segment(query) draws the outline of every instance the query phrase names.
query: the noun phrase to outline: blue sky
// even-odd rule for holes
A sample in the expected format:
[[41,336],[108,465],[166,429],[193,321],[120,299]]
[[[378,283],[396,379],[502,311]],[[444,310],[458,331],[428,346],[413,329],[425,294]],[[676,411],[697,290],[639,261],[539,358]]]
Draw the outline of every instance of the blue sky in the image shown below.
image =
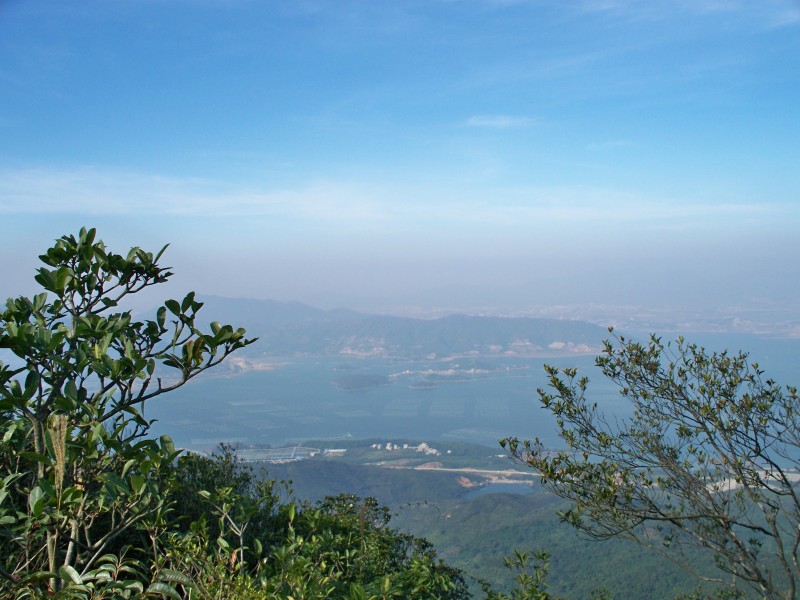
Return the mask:
[[578,303],[717,308],[760,303],[798,306],[800,234],[800,2],[788,0],[571,0],[269,1],[161,0],[28,2],[0,1],[0,246],[4,272],[0,296],[31,292],[35,255],[61,234],[94,225],[112,248],[172,246],[166,259],[177,270],[173,287],[223,295],[302,300],[323,306],[397,307],[411,305],[469,307]]

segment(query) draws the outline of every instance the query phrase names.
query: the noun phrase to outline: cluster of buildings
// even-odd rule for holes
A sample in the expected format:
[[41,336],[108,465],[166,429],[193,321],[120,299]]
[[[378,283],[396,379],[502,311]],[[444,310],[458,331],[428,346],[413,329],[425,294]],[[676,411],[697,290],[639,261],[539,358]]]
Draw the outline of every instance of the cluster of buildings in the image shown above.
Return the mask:
[[[415,446],[404,443],[400,445],[390,442],[384,444],[380,443],[372,444],[371,448],[379,450],[393,451],[404,450],[411,450],[423,453],[427,455],[437,456],[441,456],[441,451],[431,447],[425,442],[421,442],[419,445]],[[446,453],[451,454],[450,449]]]
[[237,453],[240,458],[245,461],[254,461],[278,464],[310,459],[319,455],[324,456],[341,456],[346,453],[346,449],[323,449],[311,448],[297,445],[291,447],[260,449],[253,449],[249,448],[239,449]]

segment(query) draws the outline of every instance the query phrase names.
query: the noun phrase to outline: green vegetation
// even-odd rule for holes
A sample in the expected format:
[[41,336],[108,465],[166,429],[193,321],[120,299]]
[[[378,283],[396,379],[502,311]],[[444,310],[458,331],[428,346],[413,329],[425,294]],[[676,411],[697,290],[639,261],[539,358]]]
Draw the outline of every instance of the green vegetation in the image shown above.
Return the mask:
[[[481,495],[474,498],[410,504],[399,509],[394,521],[397,527],[416,535],[423,535],[433,543],[444,560],[473,577],[489,582],[495,588],[511,592],[516,586],[514,573],[505,566],[503,557],[511,555],[517,550],[546,549],[550,556],[549,590],[559,597],[579,599],[588,598],[597,588],[606,588],[614,598],[626,599],[673,598],[678,594],[692,591],[697,585],[696,579],[665,558],[640,551],[639,547],[621,540],[598,541],[586,539],[562,523],[557,513],[565,508],[563,500],[538,486],[531,495],[496,493]],[[714,569],[711,561],[698,552],[698,568]]]
[[328,495],[347,492],[376,498],[380,503],[395,507],[414,502],[427,502],[456,498],[464,494],[467,490],[460,485],[453,474],[432,471],[424,472],[407,469],[395,469],[364,465],[347,464],[338,459],[314,459],[312,460],[270,465],[265,468],[265,473],[282,480],[292,481],[293,488],[298,496],[309,500],[316,501]]
[[36,280],[45,290],[32,298],[10,299],[0,317],[0,346],[14,355],[9,364],[0,364],[0,592],[2,598],[129,598],[147,596],[163,598],[387,598],[398,597],[461,598],[467,593],[461,573],[441,562],[427,541],[388,528],[388,512],[375,502],[348,495],[325,499],[313,507],[285,500],[274,481],[254,478],[225,447],[214,459],[178,455],[167,436],[155,441],[147,436],[152,423],[144,417],[145,402],[177,388],[251,342],[242,330],[211,322],[209,332],[200,331],[195,319],[202,306],[190,292],[182,301],[167,300],[152,320],[137,321],[119,305],[130,295],[166,281],[172,273],[157,264],[164,250],[155,255],[134,247],[125,257],[108,251],[92,230],[83,229],[78,236],[64,236],[42,256]]
[[[66,581],[76,585],[85,578],[100,578],[110,550],[121,545],[134,530],[156,531],[169,508],[160,479],[177,455],[169,439],[153,440],[146,437],[150,425],[141,412],[146,401],[175,389],[252,341],[244,338],[244,331],[213,323],[209,334],[195,328],[195,316],[201,305],[190,293],[182,302],[167,300],[151,321],[133,321],[130,312],[113,312],[125,297],[166,281],[171,273],[157,264],[163,250],[157,256],[134,247],[126,257],[108,252],[93,230],[83,230],[78,237],[64,236],[41,257],[43,264],[35,278],[45,291],[31,298],[10,299],[0,318],[0,346],[13,352],[15,362],[0,367],[0,410],[2,414],[0,505],[2,575],[7,583],[56,590]],[[171,369],[169,378],[155,377],[156,366]]]
[[[796,598],[800,581],[800,497],[797,486],[800,462],[800,418],[797,389],[782,387],[770,379],[745,354],[711,353],[681,340],[666,345],[654,336],[645,344],[619,337],[608,343],[596,363],[633,406],[633,416],[626,420],[608,420],[586,397],[588,379],[577,379],[577,370],[548,368],[551,391],[539,390],[542,404],[556,416],[560,432],[570,450],[554,453],[531,441],[506,440],[511,452],[541,474],[543,483],[572,504],[562,514],[563,519],[585,534],[598,539],[625,537],[670,557],[701,578],[736,591],[747,588],[763,598]],[[695,570],[698,551],[712,557],[718,571],[712,575]]]
[[467,598],[466,584],[460,572],[439,560],[430,543],[422,538],[399,532],[389,527],[390,512],[371,498],[363,499],[351,494],[329,495],[313,505],[291,501],[284,496],[289,489],[257,476],[251,468],[241,465],[230,447],[222,447],[220,452],[210,459],[194,455],[182,456],[177,465],[173,498],[177,514],[183,515],[177,524],[177,545],[170,557],[170,567],[190,577],[193,590],[200,593],[200,597],[227,598],[346,598],[350,599],[420,597]]
[[[550,555],[549,592],[563,598],[588,598],[595,589],[605,587],[614,598],[673,598],[680,593],[690,593],[697,585],[695,578],[665,558],[641,552],[637,546],[622,540],[595,541],[581,536],[561,522],[558,512],[568,508],[564,501],[538,484],[525,493],[491,493],[475,495],[458,482],[459,473],[435,472],[385,468],[358,463],[362,460],[373,461],[377,453],[364,442],[349,441],[350,448],[345,456],[268,465],[269,473],[279,479],[291,479],[293,491],[297,496],[315,501],[327,495],[349,490],[363,496],[373,496],[395,512],[392,522],[397,529],[428,539],[447,563],[462,570],[468,577],[474,597],[484,596],[475,579],[486,581],[494,588],[509,593],[518,587],[514,571],[507,568],[503,557],[514,555],[515,550],[546,549]],[[453,455],[441,457],[446,466],[466,460],[467,466],[495,460],[508,469],[510,460],[492,456],[489,447],[459,443],[440,446],[453,448]],[[709,557],[697,552],[697,564],[712,572],[713,564]],[[466,459],[457,453],[475,458]]]

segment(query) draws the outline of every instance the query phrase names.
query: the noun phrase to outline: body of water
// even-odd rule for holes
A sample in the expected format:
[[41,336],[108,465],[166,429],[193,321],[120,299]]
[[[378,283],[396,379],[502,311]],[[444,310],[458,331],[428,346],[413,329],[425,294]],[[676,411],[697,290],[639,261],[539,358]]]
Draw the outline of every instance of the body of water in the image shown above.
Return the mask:
[[[538,436],[547,446],[562,447],[553,417],[540,406],[536,389],[548,385],[542,365],[574,366],[590,377],[589,398],[608,414],[625,417],[631,412],[613,384],[604,379],[595,366],[593,356],[571,356],[554,359],[504,358],[469,358],[446,361],[410,361],[370,358],[312,357],[273,359],[282,365],[270,371],[251,371],[235,377],[207,377],[190,383],[177,391],[151,401],[147,407],[147,416],[158,420],[153,432],[170,434],[180,446],[199,449],[215,447],[220,441],[279,446],[309,439],[324,439],[332,446],[341,438],[402,438],[419,440],[456,439],[495,446],[498,439],[511,435],[530,439]],[[777,381],[788,384],[800,382],[795,373],[800,351],[800,341],[747,336],[708,336],[701,341],[709,348],[749,349],[751,356]],[[365,381],[364,389],[343,389],[342,380],[351,388],[359,381]]]

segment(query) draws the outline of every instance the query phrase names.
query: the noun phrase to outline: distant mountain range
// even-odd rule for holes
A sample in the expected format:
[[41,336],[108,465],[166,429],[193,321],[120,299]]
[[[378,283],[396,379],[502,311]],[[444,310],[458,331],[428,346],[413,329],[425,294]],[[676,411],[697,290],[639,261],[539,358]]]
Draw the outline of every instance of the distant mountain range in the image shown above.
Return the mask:
[[488,356],[511,355],[528,356],[592,352],[599,353],[601,341],[609,335],[604,327],[575,320],[454,315],[433,319],[425,319],[361,313],[345,309],[323,310],[297,302],[284,302],[207,296],[200,299],[206,304],[200,314],[208,321],[214,320],[247,328],[248,335],[258,336],[259,342],[249,349],[254,353],[281,356],[298,354],[418,358],[423,357],[439,358],[458,355]]

